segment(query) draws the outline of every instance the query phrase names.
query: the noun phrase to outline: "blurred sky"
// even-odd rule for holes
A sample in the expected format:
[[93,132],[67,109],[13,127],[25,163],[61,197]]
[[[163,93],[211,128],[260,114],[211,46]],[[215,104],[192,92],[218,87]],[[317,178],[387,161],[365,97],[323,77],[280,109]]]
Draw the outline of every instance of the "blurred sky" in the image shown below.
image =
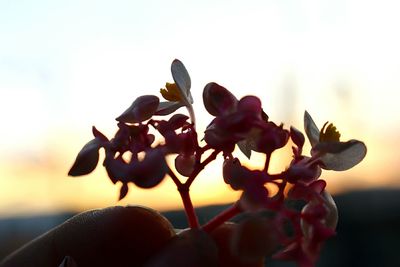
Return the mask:
[[[101,167],[87,177],[69,178],[67,173],[81,147],[92,138],[90,129],[92,125],[111,136],[116,129],[115,118],[130,105],[137,96],[144,94],[156,94],[167,81],[172,82],[169,65],[175,57],[182,60],[190,73],[200,131],[204,130],[211,117],[205,114],[201,97],[202,89],[207,82],[214,81],[228,88],[239,97],[248,94],[256,94],[262,99],[264,108],[272,120],[303,129],[302,120],[304,110],[308,110],[320,127],[327,120],[334,122],[342,134],[343,139],[357,138],[366,142],[369,151],[366,159],[353,169],[344,173],[323,173],[332,192],[381,186],[399,186],[400,116],[399,100],[400,79],[400,38],[398,33],[400,4],[396,1],[317,0],[203,1],[174,0],[120,1],[44,1],[0,0],[0,116],[1,120],[0,143],[0,216],[5,216],[59,211],[67,209],[78,210],[121,204],[141,204],[163,209],[180,207],[181,203],[173,184],[167,179],[158,187],[149,191],[132,187],[126,200],[117,203],[118,187],[112,185]],[[220,159],[197,179],[192,188],[194,205],[231,202],[238,194],[230,190],[220,178]],[[275,154],[272,169],[278,171],[286,166],[287,161]],[[262,165],[262,158],[255,156],[253,166]]]

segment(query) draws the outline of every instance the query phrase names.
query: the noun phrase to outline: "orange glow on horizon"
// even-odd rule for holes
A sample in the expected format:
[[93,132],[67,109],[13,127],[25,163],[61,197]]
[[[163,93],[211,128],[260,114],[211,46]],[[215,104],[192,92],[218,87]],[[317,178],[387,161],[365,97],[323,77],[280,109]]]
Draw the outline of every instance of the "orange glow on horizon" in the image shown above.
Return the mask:
[[[67,177],[67,172],[76,154],[71,147],[76,147],[76,141],[71,140],[64,143],[66,149],[64,154],[52,151],[48,151],[34,160],[25,159],[15,160],[0,165],[0,170],[2,174],[0,178],[0,216],[55,212],[66,210],[79,211],[116,205],[143,205],[161,210],[178,209],[182,208],[180,197],[173,182],[168,177],[157,187],[150,190],[141,189],[131,185],[128,195],[123,201],[117,202],[120,184],[113,185],[106,175],[100,161],[98,167],[92,174],[77,178]],[[395,179],[398,169],[394,168],[396,159],[384,152],[388,146],[399,146],[399,144],[384,140],[378,141],[369,136],[365,141],[368,147],[367,156],[361,164],[353,169],[343,173],[324,171],[321,178],[326,179],[328,184],[328,188],[333,194],[356,189],[379,187],[400,187],[400,181]],[[191,189],[192,202],[197,206],[226,203],[235,201],[239,196],[241,192],[236,192],[223,182],[221,169],[222,163],[220,156],[216,161],[210,164],[197,178]],[[283,170],[290,161],[290,145],[273,155],[270,168],[273,173]],[[260,154],[254,153],[250,162],[241,156],[242,162],[252,168],[262,168],[265,158]],[[68,146],[70,142],[75,143]]]

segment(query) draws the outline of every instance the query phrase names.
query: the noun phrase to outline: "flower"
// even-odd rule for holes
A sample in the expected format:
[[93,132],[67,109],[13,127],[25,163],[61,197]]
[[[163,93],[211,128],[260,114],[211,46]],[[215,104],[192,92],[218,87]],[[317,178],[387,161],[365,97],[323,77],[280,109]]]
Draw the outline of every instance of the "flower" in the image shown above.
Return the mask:
[[319,160],[321,168],[329,170],[342,171],[349,169],[360,163],[365,156],[367,151],[366,145],[362,142],[354,139],[345,142],[339,141],[340,135],[335,126],[332,124],[325,123],[322,129],[319,131],[317,127],[309,113],[305,110],[304,117],[304,126],[306,134],[312,146],[311,153],[313,160]]
[[161,88],[160,92],[163,98],[167,100],[159,103],[157,110],[154,115],[168,115],[172,113],[181,107],[185,106],[188,110],[192,123],[195,124],[195,117],[192,105],[193,103],[193,98],[190,91],[191,87],[191,80],[189,75],[183,63],[180,60],[176,59],[171,63],[171,72],[175,83],[166,83],[165,88]]

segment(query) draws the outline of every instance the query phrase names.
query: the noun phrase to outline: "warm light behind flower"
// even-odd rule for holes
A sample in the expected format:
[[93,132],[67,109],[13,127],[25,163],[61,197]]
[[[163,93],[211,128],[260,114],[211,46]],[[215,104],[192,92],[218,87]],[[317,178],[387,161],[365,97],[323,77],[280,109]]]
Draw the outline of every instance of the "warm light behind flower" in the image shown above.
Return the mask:
[[[0,30],[2,38],[0,45],[0,108],[2,123],[0,134],[0,214],[53,211],[67,208],[84,209],[116,204],[116,192],[112,191],[103,171],[79,181],[65,178],[77,150],[91,137],[87,125],[97,125],[111,136],[114,132],[113,116],[121,112],[120,107],[129,106],[135,96],[155,92],[168,81],[173,82],[166,70],[174,57],[180,58],[191,68],[194,98],[200,98],[202,88],[209,80],[218,80],[239,96],[255,93],[269,106],[263,107],[275,121],[286,121],[302,129],[301,115],[306,108],[317,122],[333,121],[342,134],[341,139],[346,140],[355,137],[364,141],[368,146],[368,154],[363,163],[351,170],[343,178],[330,171],[325,173],[331,192],[380,186],[399,186],[399,159],[396,155],[399,149],[400,117],[398,110],[400,66],[400,37],[392,32],[397,32],[399,4],[394,1],[367,1],[298,2],[294,3],[257,1],[250,4],[227,1],[218,2],[206,1],[193,4],[174,1],[150,3],[125,2],[113,5],[103,2],[94,6],[89,3],[49,4],[42,1],[36,1],[21,7],[19,3],[0,4]],[[211,171],[193,185],[193,199],[204,204],[228,201],[235,198],[221,193],[227,191],[221,178]],[[155,208],[177,207],[172,196],[159,197],[159,192],[169,191],[159,188],[143,194],[135,189],[122,204],[131,203],[151,204]],[[194,104],[200,131],[207,126],[200,123],[206,115],[200,102]],[[286,165],[275,158],[271,169],[278,171]],[[206,187],[214,192],[203,194]],[[160,187],[173,186],[165,182]]]

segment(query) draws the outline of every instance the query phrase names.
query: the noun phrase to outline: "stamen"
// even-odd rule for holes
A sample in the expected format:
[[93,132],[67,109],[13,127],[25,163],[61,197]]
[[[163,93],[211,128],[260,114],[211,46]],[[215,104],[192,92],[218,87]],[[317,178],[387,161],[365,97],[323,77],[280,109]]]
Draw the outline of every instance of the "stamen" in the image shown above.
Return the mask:
[[329,122],[327,121],[323,126],[320,132],[319,139],[320,142],[338,142],[340,139],[341,134],[339,132],[335,126],[332,123],[328,124]]
[[180,102],[182,98],[181,97],[180,92],[178,89],[176,84],[174,83],[166,83],[165,88],[160,89],[160,92],[161,94],[166,100],[174,102]]

